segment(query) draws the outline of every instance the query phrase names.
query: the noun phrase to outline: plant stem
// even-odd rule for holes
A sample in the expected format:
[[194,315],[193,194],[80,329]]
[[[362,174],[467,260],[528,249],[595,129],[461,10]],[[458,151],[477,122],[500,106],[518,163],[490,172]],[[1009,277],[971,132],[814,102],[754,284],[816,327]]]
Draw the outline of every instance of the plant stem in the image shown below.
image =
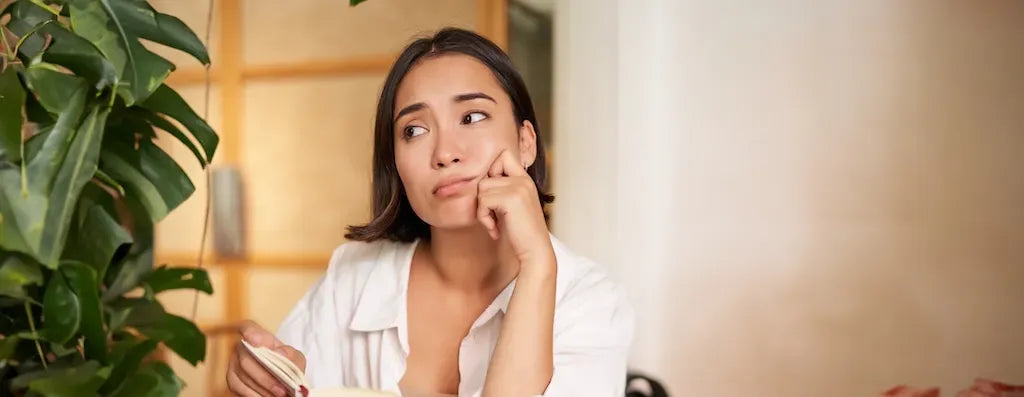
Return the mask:
[[59,17],[59,11],[57,11],[47,5],[41,0],[30,0],[30,2],[57,16]]
[[28,319],[29,324],[34,340],[35,345],[44,369],[48,369],[48,367],[45,356],[42,350],[41,345],[39,342],[39,338],[34,322],[32,311],[29,302],[25,300],[24,305]]
[[24,41],[37,32],[44,26],[54,21],[55,20],[47,20],[41,23],[40,23],[35,26],[29,31],[21,37],[19,39],[14,48],[14,53],[17,53],[20,48],[24,42]]
[[4,48],[5,54],[8,59],[13,59],[15,55],[13,53],[7,40],[6,32],[7,30],[5,26],[0,25],[0,44],[2,44]]
[[27,186],[27,175],[26,170],[27,162],[25,158],[25,139],[20,139],[20,150],[21,162],[20,166],[21,186],[21,191],[22,197],[27,197],[28,193]]

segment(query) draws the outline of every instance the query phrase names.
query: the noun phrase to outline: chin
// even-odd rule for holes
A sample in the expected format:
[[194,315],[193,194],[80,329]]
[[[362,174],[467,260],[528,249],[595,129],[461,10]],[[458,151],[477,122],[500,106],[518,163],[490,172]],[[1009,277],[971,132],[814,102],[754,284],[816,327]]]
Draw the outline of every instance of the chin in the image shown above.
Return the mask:
[[434,208],[434,212],[431,217],[434,222],[430,222],[431,226],[444,229],[459,229],[477,226],[478,222],[476,217],[477,211],[477,202],[476,197],[470,196],[466,196],[441,202]]

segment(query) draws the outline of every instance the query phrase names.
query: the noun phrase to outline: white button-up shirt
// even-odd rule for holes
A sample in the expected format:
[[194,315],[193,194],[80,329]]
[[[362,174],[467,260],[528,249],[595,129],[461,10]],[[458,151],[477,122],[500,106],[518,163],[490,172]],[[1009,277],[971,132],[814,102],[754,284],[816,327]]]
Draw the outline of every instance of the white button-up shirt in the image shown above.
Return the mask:
[[[279,339],[303,352],[307,358],[306,377],[314,388],[341,387],[357,387],[399,392],[398,384],[404,373],[409,352],[406,306],[410,264],[416,244],[381,240],[371,243],[349,242],[335,250],[326,274],[306,294],[286,318],[278,331]],[[554,372],[544,396],[623,396],[625,388],[626,361],[633,330],[633,312],[622,289],[592,262],[571,252],[556,239],[551,237],[557,262],[556,303],[554,318]],[[475,321],[459,348],[460,396],[480,396],[490,359],[501,329],[504,315],[514,288],[514,281],[500,293]]]

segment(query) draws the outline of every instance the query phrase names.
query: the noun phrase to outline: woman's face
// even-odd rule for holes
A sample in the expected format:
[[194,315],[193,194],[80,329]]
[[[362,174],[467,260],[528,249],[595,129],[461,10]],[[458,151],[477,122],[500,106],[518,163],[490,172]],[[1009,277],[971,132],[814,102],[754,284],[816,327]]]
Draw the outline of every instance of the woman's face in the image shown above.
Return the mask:
[[511,101],[488,67],[471,56],[456,54],[447,54],[422,60],[412,67],[398,86],[395,104],[394,152],[397,169],[409,201],[416,214],[429,225],[438,228],[461,228],[477,226],[476,216],[478,184],[503,149],[512,152],[524,167],[531,165],[536,157],[536,134],[529,120],[517,126]]

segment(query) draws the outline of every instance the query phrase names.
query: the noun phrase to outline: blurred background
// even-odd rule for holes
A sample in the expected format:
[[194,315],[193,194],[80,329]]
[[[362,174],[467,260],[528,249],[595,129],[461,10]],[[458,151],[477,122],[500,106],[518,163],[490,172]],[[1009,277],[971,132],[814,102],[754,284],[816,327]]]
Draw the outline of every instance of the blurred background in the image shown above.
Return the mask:
[[[199,298],[197,321],[210,338],[206,363],[197,368],[172,362],[188,385],[186,396],[223,396],[226,358],[236,339],[232,325],[248,317],[273,330],[325,268],[347,225],[369,220],[372,125],[378,92],[393,58],[411,38],[448,25],[474,29],[507,49],[528,83],[551,154],[554,234],[576,250],[604,264],[627,289],[638,315],[630,368],[663,381],[671,395],[869,396],[900,383],[941,386],[950,395],[979,375],[1024,384],[1024,1],[911,0],[726,2],[677,0],[372,0],[351,8],[345,0],[215,0],[208,20],[209,0],[152,0],[158,10],[180,17],[201,35],[211,26],[210,92],[206,97],[206,70],[183,54],[160,51],[180,66],[169,81],[202,114],[205,108],[222,141],[211,176],[214,221],[203,262],[213,278],[216,295]],[[201,243],[207,177],[185,148],[168,138],[164,143],[192,175],[198,193],[157,227],[157,263],[195,264]],[[193,294],[168,292],[163,300],[170,311],[189,315]]]

